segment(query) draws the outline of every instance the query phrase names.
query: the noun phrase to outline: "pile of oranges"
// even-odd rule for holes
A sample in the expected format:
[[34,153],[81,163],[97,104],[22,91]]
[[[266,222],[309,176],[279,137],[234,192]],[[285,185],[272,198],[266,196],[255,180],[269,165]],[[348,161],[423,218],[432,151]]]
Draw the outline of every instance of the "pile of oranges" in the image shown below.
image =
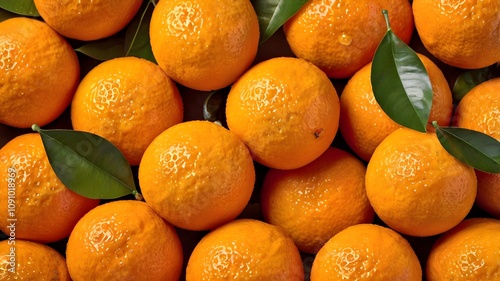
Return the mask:
[[[265,42],[258,41],[264,32],[253,4],[262,0],[152,0],[33,0],[40,17],[15,16],[0,22],[0,229],[4,235],[0,245],[0,280],[379,280],[500,280],[500,175],[476,170],[453,157],[442,147],[430,122],[479,131],[500,141],[500,78],[493,78],[476,85],[459,101],[450,91],[456,77],[467,70],[484,68],[500,63],[500,3],[496,0],[359,0],[309,0]],[[70,129],[98,134],[116,146],[130,165],[144,202],[125,197],[116,199],[88,198],[66,187],[51,167],[40,134],[29,131],[33,123],[48,129]],[[407,128],[390,119],[376,102],[371,83],[372,58],[388,27],[404,42],[415,49],[429,76],[433,94],[427,134]],[[123,31],[146,3],[155,6],[149,23],[149,43],[155,62],[129,55],[98,62],[74,50],[85,42],[109,38]],[[214,122],[203,120],[203,103],[212,91],[226,92],[221,119]],[[100,184],[88,173],[89,188]],[[386,23],[381,10],[387,10],[390,22]]]

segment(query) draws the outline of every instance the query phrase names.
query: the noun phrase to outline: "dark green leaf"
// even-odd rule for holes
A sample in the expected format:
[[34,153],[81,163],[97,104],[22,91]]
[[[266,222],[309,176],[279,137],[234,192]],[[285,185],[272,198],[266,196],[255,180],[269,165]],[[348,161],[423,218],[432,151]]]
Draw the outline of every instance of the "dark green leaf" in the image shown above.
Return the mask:
[[1,22],[8,19],[15,17],[19,17],[19,15],[12,13],[2,9],[0,9],[0,22]]
[[79,131],[67,130],[42,130],[37,126],[33,124],[33,130],[39,132],[50,163],[54,171],[63,184],[75,192],[81,195],[89,198],[104,199],[113,199],[130,194],[137,194],[133,176],[130,165],[122,154],[115,146],[105,139],[94,134]]
[[154,6],[151,1],[146,1],[141,8],[129,25],[126,31],[125,38],[125,56],[133,56],[143,58],[156,63],[156,61],[153,55],[150,43],[149,30],[150,22]]
[[437,125],[437,122],[433,122],[439,140],[443,147],[452,155],[466,164],[478,170],[489,173],[500,173],[500,142],[492,137],[477,131],[462,128],[452,127],[441,127]]
[[290,18],[308,1],[306,0],[251,0],[252,3],[257,14],[259,20],[260,34],[260,43],[262,43],[270,37]]
[[494,78],[500,75],[500,64],[495,64],[488,67],[483,68],[479,69],[469,70],[458,76],[455,82],[453,89],[453,96],[455,100],[459,101],[473,88],[483,82]]
[[371,71],[371,81],[374,95],[377,102],[388,116],[396,122],[406,127],[422,132],[426,131],[429,116],[432,103],[433,92],[431,83],[425,68],[418,56],[414,51],[393,33],[389,26],[389,21],[387,17],[387,11],[384,10],[384,15],[388,26],[388,30],[379,45],[373,59]]
[[224,112],[225,110],[225,105],[229,89],[220,89],[222,90],[213,91],[208,95],[204,102],[203,107],[203,115],[204,119],[212,122],[225,120]]
[[40,16],[34,4],[33,0],[0,0],[0,8],[4,9],[8,11],[19,15],[36,17]]
[[119,36],[110,37],[89,42],[75,50],[85,55],[95,59],[103,61],[125,56],[124,47],[124,39]]

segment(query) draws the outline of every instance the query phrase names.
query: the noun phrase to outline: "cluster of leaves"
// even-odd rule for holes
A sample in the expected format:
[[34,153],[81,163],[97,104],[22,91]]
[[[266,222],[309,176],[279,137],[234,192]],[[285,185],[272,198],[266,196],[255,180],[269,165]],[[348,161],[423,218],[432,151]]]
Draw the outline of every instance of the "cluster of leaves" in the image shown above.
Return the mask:
[[[436,133],[443,147],[451,154],[476,169],[492,173],[500,173],[500,142],[484,134],[474,131],[460,128],[442,127],[429,118],[432,101],[432,86],[425,68],[415,52],[394,34],[390,28],[387,11],[383,11],[388,29],[377,50],[373,59],[371,80],[375,98],[387,115],[401,125],[423,132],[427,130],[427,124],[431,123],[436,129]],[[132,194],[139,198],[130,166],[119,150],[108,141],[94,134],[69,130],[43,130],[34,124],[33,129],[40,133],[50,162],[54,170],[63,183],[71,189],[80,194],[91,198],[112,199]],[[111,37],[82,44],[75,50],[94,59],[105,60],[125,56],[136,56],[155,62],[149,42],[149,23],[156,1],[152,0],[145,0],[139,12],[123,32]],[[308,1],[306,0],[251,0],[258,17],[261,33],[260,44],[272,35]],[[457,78],[453,91],[455,100],[459,100],[473,87],[496,76],[498,72],[498,65],[482,69],[467,71]],[[0,21],[13,16],[19,15],[39,17],[32,0],[0,0]],[[204,105],[204,118],[213,121],[218,120],[225,98],[224,91],[216,91],[210,94]]]

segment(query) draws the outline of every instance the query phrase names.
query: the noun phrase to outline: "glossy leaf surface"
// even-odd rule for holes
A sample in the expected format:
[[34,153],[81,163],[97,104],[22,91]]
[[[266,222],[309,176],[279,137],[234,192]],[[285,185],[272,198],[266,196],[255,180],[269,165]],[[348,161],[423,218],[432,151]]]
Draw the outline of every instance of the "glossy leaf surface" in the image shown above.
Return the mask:
[[105,139],[97,135],[85,132],[69,130],[43,130],[34,124],[33,129],[40,133],[47,156],[54,171],[63,184],[75,192],[81,195],[89,198],[108,199],[115,199],[130,194],[137,194],[136,189],[130,165],[122,154],[115,146]]
[[4,9],[8,11],[19,15],[36,17],[40,16],[36,8],[33,0],[0,0],[0,8]]

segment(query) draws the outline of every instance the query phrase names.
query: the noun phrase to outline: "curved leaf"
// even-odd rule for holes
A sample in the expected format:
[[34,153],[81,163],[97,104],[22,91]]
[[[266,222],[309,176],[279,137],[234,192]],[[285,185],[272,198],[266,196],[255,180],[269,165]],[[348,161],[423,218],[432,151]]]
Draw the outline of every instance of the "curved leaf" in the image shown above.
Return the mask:
[[459,101],[473,88],[481,83],[494,78],[500,76],[500,64],[495,64],[488,67],[483,68],[479,69],[469,70],[465,72],[458,76],[455,82],[452,92],[455,100]]
[[251,0],[252,3],[257,14],[259,20],[260,34],[260,42],[261,44],[274,34],[277,30],[303,6],[308,0]]
[[477,131],[462,128],[452,127],[440,127],[434,120],[433,124],[436,129],[436,134],[442,146],[452,155],[466,164],[478,170],[489,173],[500,173],[500,142],[492,137]]
[[85,132],[68,130],[42,130],[37,125],[33,125],[33,130],[40,133],[48,159],[55,173],[64,185],[75,192],[85,197],[99,199],[113,199],[130,194],[137,194],[134,180],[130,165],[122,154],[115,146],[105,139],[97,135]]
[[8,11],[19,15],[36,17],[40,16],[33,1],[34,0],[0,0],[0,8],[4,9]]
[[390,28],[386,9],[383,12],[386,19],[388,30],[379,45],[374,56],[371,71],[371,81],[374,95],[377,102],[388,116],[396,122],[406,127],[422,132],[426,131],[429,116],[432,103],[433,92],[431,83],[425,68],[418,56],[413,50],[394,34]]
[[152,62],[157,63],[153,55],[150,43],[149,29],[152,13],[154,9],[154,3],[151,1],[146,1],[141,8],[129,25],[126,31],[124,43],[125,53],[126,56],[133,56],[146,59]]
[[95,59],[103,61],[125,56],[124,47],[124,39],[119,36],[110,37],[89,42],[80,47],[74,50]]

